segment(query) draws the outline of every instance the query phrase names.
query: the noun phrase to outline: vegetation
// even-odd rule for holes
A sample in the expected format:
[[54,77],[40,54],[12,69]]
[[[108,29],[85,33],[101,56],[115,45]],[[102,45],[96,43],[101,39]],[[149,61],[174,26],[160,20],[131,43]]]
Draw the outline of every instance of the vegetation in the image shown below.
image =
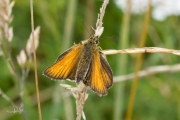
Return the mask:
[[[61,87],[59,84],[66,83],[76,86],[74,85],[76,84],[68,81],[53,81],[41,75],[45,68],[52,64],[61,53],[75,43],[79,43],[80,41],[88,38],[88,33],[81,21],[82,19],[89,30],[95,24],[97,19],[97,15],[102,4],[102,1],[96,0],[87,1],[81,0],[62,0],[58,1],[54,0],[49,1],[37,0],[34,3],[34,11],[35,29],[40,25],[39,45],[36,52],[37,56],[37,65],[42,114],[43,120],[74,120],[76,116],[75,100],[69,92]],[[38,116],[35,85],[33,63],[31,60],[31,55],[27,54],[26,47],[27,42],[31,33],[30,10],[30,6],[29,1],[16,0],[12,12],[13,19],[9,26],[13,28],[13,38],[8,44],[3,42],[6,46],[6,53],[8,53],[8,45],[11,45],[11,54],[7,54],[11,59],[16,70],[14,71],[20,76],[17,78],[12,74],[13,72],[10,68],[7,57],[2,56],[2,49],[0,49],[1,54],[0,59],[0,115],[1,120],[34,120],[38,119]],[[180,76],[179,71],[172,72],[160,73],[139,78],[134,105],[132,117],[132,120],[176,120],[180,119],[180,82],[179,80]],[[125,14],[118,7],[114,1],[110,0],[103,20],[104,30],[100,41],[100,45],[103,50],[110,49],[124,49],[121,45],[124,38],[127,39],[127,48],[138,48],[143,31],[143,27],[145,19],[145,14],[131,14],[127,27],[129,28],[128,34],[122,31],[125,29],[123,19]],[[95,93],[88,89],[89,96],[85,103],[84,110],[87,120],[112,120],[125,119],[126,116],[132,81],[116,82],[108,91],[108,96],[100,97]],[[149,24],[145,46],[148,47],[160,47],[178,50],[180,45],[180,25],[179,16],[170,16],[163,21],[157,21],[152,18],[149,19]],[[124,75],[135,72],[136,62],[138,54],[117,54],[115,55],[108,55],[107,58],[114,74],[116,76]],[[149,53],[145,53],[142,62],[141,70],[146,69],[152,66],[167,65],[179,65],[180,57],[172,54]],[[26,50],[27,58],[25,63],[21,66],[16,59],[22,49]],[[24,114],[7,112],[15,110],[14,109],[13,105],[20,109],[22,101],[24,105],[23,108]],[[125,55],[127,64],[120,68],[122,64],[121,61]],[[27,76],[24,77],[23,69],[27,70]],[[18,92],[22,90],[23,92],[23,96]],[[112,36],[118,36],[115,38],[107,38]],[[125,34],[129,35],[126,37],[121,37]],[[5,36],[0,34],[3,38],[4,42]],[[17,85],[20,84],[21,88]]]

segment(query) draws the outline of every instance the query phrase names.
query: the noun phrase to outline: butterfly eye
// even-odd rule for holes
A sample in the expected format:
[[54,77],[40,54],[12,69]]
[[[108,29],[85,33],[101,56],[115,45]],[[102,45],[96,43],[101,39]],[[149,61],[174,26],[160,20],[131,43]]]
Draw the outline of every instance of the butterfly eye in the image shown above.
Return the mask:
[[98,38],[95,42],[96,42],[97,45],[99,42]]
[[95,43],[98,44],[99,44],[99,38],[96,36],[94,39]]

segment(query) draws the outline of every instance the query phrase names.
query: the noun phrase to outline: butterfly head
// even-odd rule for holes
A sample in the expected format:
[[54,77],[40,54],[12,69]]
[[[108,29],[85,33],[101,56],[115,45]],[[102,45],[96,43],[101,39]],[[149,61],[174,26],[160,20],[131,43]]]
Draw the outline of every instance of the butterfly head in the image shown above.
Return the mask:
[[99,39],[103,32],[104,28],[105,27],[100,27],[102,28],[97,28],[96,30],[93,28],[92,27],[93,33],[90,37],[90,39],[93,43],[98,44],[99,44]]

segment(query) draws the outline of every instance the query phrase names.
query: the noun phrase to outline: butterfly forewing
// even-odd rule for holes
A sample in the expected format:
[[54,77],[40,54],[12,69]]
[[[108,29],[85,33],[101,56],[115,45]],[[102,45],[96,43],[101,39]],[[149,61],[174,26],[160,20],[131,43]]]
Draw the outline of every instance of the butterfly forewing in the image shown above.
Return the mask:
[[86,77],[84,81],[84,83],[88,86],[94,91],[98,93],[100,95],[106,95],[107,93],[107,89],[112,86],[113,82],[113,77],[111,69],[104,55],[105,54],[100,53],[99,51],[95,51],[95,52],[93,56],[92,61],[91,61],[89,69],[86,75]]
[[57,61],[51,66],[47,68],[44,72],[44,76],[45,74],[46,76],[51,78],[52,79],[68,79],[75,80],[76,69],[77,69],[78,64],[81,54],[82,51],[84,46],[81,44],[77,44],[79,45],[74,45],[73,47],[66,51],[58,57]]
[[91,88],[100,95],[106,95],[107,93],[107,89],[104,83],[102,74],[101,73],[100,68],[101,70],[100,56],[98,51],[95,51],[91,62],[91,65],[87,74],[87,83],[90,87]]

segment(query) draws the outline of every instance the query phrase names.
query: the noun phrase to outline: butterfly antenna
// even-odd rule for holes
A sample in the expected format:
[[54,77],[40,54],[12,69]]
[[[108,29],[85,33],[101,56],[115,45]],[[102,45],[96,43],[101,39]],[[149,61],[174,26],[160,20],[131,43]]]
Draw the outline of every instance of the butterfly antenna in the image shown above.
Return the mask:
[[108,39],[106,38],[110,39],[109,38],[115,39],[113,38],[117,38],[117,36],[111,36],[111,37],[99,38],[102,39]]
[[90,35],[91,35],[85,24],[83,20],[82,21],[82,22],[86,29],[89,34]]

